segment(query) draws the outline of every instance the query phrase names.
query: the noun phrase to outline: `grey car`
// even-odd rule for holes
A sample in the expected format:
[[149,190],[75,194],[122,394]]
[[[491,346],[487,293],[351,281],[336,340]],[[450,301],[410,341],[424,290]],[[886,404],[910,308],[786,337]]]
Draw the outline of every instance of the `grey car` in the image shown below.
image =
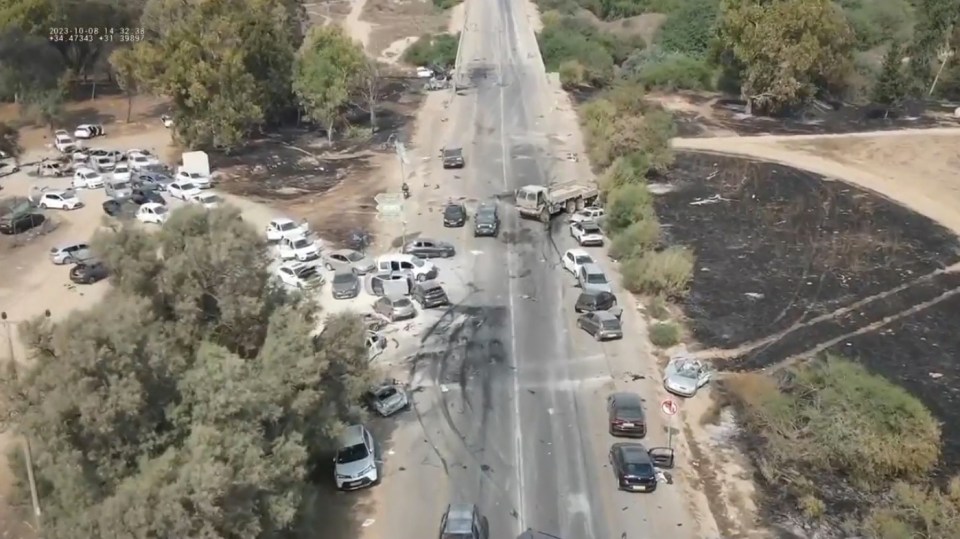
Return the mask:
[[355,250],[347,249],[341,249],[328,252],[323,257],[324,267],[331,271],[345,271],[352,272],[359,275],[364,275],[374,270],[375,265],[372,259]]
[[359,295],[361,287],[360,279],[355,273],[347,271],[345,272],[341,271],[334,274],[331,283],[331,291],[333,299],[350,299],[355,298]]
[[456,251],[453,245],[449,243],[437,240],[421,238],[408,242],[403,248],[402,253],[413,255],[423,259],[436,258],[446,258],[453,257]]
[[93,257],[89,247],[86,243],[73,243],[71,244],[65,244],[50,248],[50,258],[53,263],[58,265],[73,264]]
[[383,417],[388,417],[400,411],[405,409],[409,406],[409,402],[407,394],[403,386],[395,381],[390,381],[372,389],[367,395],[367,400],[370,408]]
[[621,339],[623,336],[622,328],[620,319],[613,314],[607,311],[594,311],[582,315],[578,318],[577,323],[578,327],[585,331],[599,341],[606,340]]
[[124,180],[112,180],[105,182],[104,189],[106,196],[115,199],[126,199],[130,198],[132,194],[132,190],[129,182]]
[[442,151],[442,160],[444,169],[453,168],[463,168],[465,165],[465,161],[462,148],[444,148]]
[[664,380],[664,386],[667,391],[673,394],[684,397],[693,397],[699,389],[708,383],[712,376],[711,370],[700,361],[681,356],[672,358],[665,369]]
[[439,539],[490,539],[488,519],[480,513],[476,505],[459,503],[449,505],[441,518]]
[[134,186],[145,189],[157,191],[165,191],[168,185],[174,181],[172,177],[166,174],[159,172],[141,170],[135,173],[132,183]]
[[387,318],[392,322],[416,317],[417,312],[413,302],[408,297],[388,297],[380,297],[374,304],[373,308],[375,312]]

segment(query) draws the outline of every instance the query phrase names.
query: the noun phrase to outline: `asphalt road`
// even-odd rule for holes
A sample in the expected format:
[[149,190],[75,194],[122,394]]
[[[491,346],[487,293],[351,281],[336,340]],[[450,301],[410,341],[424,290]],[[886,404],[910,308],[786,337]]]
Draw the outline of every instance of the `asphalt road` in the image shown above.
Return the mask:
[[[646,396],[655,410],[659,389],[652,361],[640,366],[644,345],[634,335],[621,342],[601,344],[576,330],[572,307],[578,291],[559,264],[560,254],[572,246],[562,217],[549,226],[519,218],[511,201],[515,189],[528,184],[547,184],[564,172],[543,118],[552,112],[552,90],[548,87],[533,32],[520,1],[468,2],[467,28],[461,44],[461,67],[469,86],[451,99],[442,122],[430,127],[441,144],[463,147],[467,165],[462,171],[442,170],[433,148],[411,149],[416,169],[410,182],[418,209],[407,228],[409,233],[451,241],[459,248],[455,259],[438,261],[442,281],[456,305],[445,312],[423,312],[416,325],[424,329],[408,360],[415,407],[411,413],[391,420],[397,424],[386,457],[387,474],[375,495],[381,501],[373,537],[419,539],[436,535],[442,509],[450,502],[476,503],[490,522],[490,539],[513,539],[528,527],[564,539],[636,539],[646,537],[696,538],[694,522],[676,485],[665,485],[652,495],[618,493],[606,457],[612,440],[606,431],[605,398],[611,391],[629,389]],[[499,200],[503,223],[500,238],[473,238],[470,221],[465,229],[443,229],[438,211],[446,198],[462,199],[472,211],[480,201]],[[655,411],[651,410],[649,445],[662,444],[665,436]],[[627,313],[626,324],[637,324],[634,313]]]

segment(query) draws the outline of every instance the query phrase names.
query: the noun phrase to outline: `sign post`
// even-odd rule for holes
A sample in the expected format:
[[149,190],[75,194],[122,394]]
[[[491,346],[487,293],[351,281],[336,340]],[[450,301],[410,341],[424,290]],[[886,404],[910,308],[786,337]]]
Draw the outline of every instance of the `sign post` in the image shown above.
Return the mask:
[[667,416],[668,420],[667,430],[668,432],[668,448],[672,449],[673,427],[673,422],[672,418],[678,413],[678,404],[673,400],[668,398],[660,402],[660,411]]

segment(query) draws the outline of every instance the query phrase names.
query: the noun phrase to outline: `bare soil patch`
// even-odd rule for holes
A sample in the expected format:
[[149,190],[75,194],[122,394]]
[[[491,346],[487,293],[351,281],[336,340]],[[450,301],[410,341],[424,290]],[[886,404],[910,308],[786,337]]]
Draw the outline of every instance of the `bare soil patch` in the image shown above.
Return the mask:
[[647,13],[613,21],[606,21],[602,20],[589,10],[581,10],[577,15],[592,22],[601,30],[623,36],[640,36],[648,46],[653,42],[660,28],[667,19],[667,15],[658,13]]
[[450,11],[442,11],[435,7],[430,0],[367,0],[362,16],[363,20],[368,21],[374,25],[367,47],[368,52],[374,57],[380,57],[391,44],[408,37],[447,32],[447,22],[450,16]]

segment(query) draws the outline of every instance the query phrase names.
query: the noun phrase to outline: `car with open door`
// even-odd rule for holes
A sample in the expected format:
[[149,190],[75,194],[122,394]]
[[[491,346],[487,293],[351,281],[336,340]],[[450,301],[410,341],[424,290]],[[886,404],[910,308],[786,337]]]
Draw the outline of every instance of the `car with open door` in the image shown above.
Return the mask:
[[396,295],[406,295],[411,293],[414,281],[412,274],[407,271],[393,271],[391,272],[384,272],[371,276],[370,281],[370,288],[373,295],[378,296],[388,295],[388,291]]
[[645,412],[642,398],[638,394],[631,392],[616,392],[608,396],[607,401],[608,421],[610,434],[614,436],[642,438],[646,436],[646,427]]
[[648,449],[640,443],[616,443],[611,446],[608,458],[618,483],[618,489],[630,492],[653,492],[657,489],[659,474],[657,468],[672,468],[674,459],[673,450],[668,448],[656,448]]
[[710,382],[712,375],[712,370],[702,362],[685,356],[676,356],[670,360],[665,370],[663,383],[666,390],[672,394],[687,398],[695,396],[698,390]]

